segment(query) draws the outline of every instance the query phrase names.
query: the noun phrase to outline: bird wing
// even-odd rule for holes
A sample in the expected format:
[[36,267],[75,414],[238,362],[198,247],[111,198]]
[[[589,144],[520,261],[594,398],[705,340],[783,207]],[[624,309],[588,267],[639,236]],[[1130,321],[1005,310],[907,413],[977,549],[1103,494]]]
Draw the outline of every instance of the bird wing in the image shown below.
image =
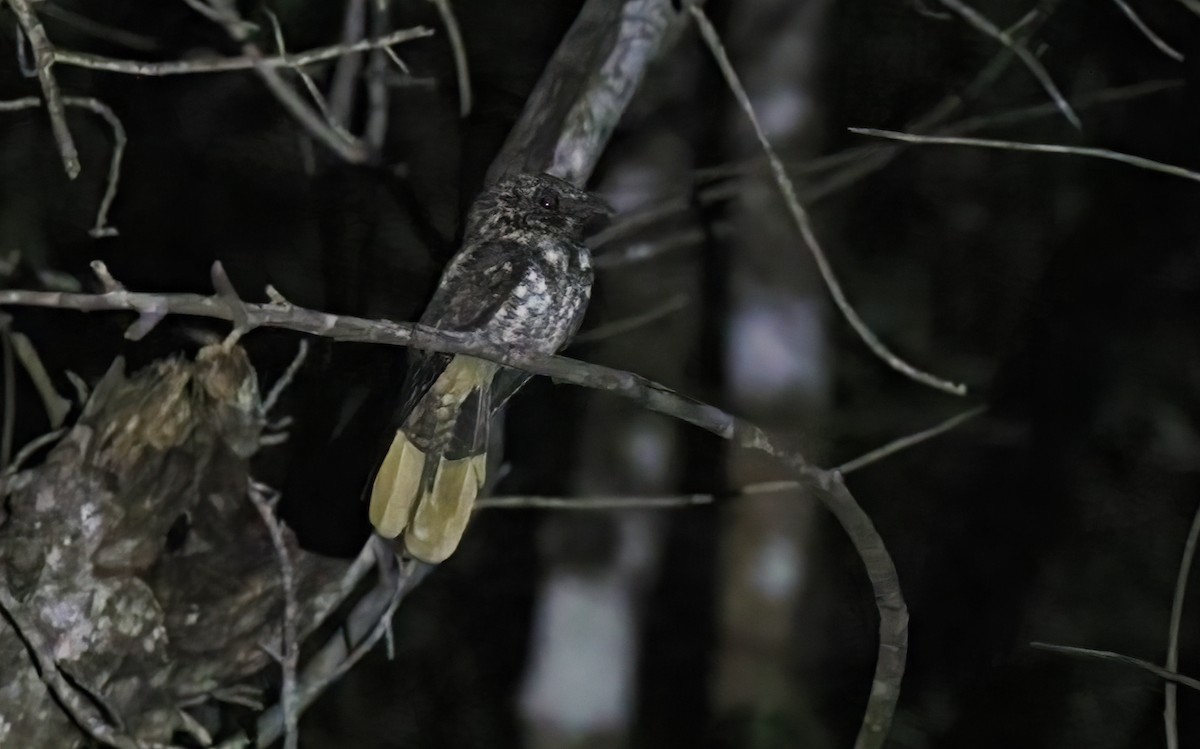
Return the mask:
[[[530,264],[527,251],[515,242],[492,242],[470,250],[453,260],[444,273],[441,281],[419,322],[446,331],[467,332],[484,329],[500,307],[512,294],[514,288],[524,276]],[[403,390],[404,395],[400,418],[404,420],[449,364],[454,355],[439,353],[428,353],[413,349],[410,353],[410,362]]]

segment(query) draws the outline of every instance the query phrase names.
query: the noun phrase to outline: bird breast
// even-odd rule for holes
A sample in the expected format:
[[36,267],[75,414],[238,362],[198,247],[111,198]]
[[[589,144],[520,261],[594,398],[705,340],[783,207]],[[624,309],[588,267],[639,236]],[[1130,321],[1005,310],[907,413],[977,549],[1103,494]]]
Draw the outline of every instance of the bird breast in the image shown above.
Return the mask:
[[[591,273],[579,268],[570,268],[564,255],[563,263],[541,262],[531,263],[513,288],[512,293],[500,306],[489,328],[495,332],[500,342],[506,345],[523,345],[541,353],[554,353],[564,345],[577,328],[590,297]],[[570,252],[564,247],[560,252]]]

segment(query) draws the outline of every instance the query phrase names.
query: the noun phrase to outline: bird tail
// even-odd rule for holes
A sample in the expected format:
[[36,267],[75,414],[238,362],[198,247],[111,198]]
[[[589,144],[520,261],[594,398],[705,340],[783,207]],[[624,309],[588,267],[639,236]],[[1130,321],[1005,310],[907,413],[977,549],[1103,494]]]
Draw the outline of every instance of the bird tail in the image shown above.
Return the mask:
[[377,532],[388,539],[403,535],[403,545],[409,554],[428,563],[440,563],[457,548],[486,475],[486,453],[490,408],[490,388],[495,366],[472,357],[456,356],[412,410],[396,434],[376,476],[371,493],[369,517]]

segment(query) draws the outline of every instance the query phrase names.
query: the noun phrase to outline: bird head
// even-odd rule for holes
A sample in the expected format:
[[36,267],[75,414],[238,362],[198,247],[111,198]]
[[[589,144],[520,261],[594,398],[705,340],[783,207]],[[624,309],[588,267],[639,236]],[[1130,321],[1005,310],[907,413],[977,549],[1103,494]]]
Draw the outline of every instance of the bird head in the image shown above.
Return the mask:
[[590,233],[602,228],[613,214],[611,207],[602,199],[559,178],[544,174],[522,174],[505,176],[486,188],[477,198],[468,215],[465,242],[505,238],[533,242],[548,239],[568,240],[579,243]]

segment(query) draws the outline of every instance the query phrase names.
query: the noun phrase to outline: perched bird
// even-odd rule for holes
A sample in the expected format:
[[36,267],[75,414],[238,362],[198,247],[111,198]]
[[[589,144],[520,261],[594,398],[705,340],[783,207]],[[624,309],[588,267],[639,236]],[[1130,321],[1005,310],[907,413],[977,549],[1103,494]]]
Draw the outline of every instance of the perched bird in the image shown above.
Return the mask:
[[[583,241],[586,233],[612,212],[601,200],[563,180],[546,175],[518,174],[501,179],[481,192],[468,214],[463,246],[450,261],[420,322],[440,330],[479,333],[491,344],[540,353],[555,353],[577,332],[589,299],[593,277],[590,253]],[[403,535],[403,548],[412,556],[432,564],[445,560],[457,547],[485,478],[489,417],[529,378],[527,374],[470,356],[415,352],[405,382],[400,426],[374,479],[368,515],[378,534],[389,539]]]

